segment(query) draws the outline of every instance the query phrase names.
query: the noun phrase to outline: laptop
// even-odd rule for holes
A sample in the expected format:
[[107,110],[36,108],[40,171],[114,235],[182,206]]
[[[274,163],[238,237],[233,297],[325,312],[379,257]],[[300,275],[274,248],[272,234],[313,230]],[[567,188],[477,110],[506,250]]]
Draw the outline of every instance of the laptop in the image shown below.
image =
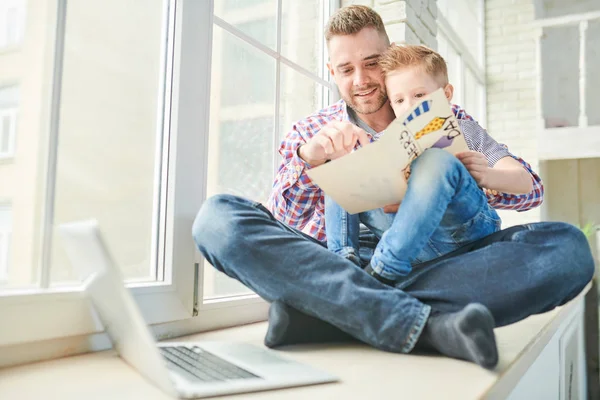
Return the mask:
[[85,284],[85,288],[116,350],[122,358],[150,382],[171,396],[183,398],[196,398],[332,382],[339,380],[328,373],[280,356],[274,352],[264,348],[244,343],[226,342],[180,342],[156,343],[149,330],[132,296],[123,283],[123,278],[104,243],[96,220],[90,220],[60,225],[58,229],[63,240],[67,255],[76,270],[83,275],[90,275]]

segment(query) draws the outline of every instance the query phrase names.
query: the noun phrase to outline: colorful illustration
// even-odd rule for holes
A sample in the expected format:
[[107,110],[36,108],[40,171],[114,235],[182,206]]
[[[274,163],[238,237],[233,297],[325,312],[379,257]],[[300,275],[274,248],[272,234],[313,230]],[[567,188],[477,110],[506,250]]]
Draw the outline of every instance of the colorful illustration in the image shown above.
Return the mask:
[[416,140],[420,139],[423,136],[430,133],[435,132],[442,129],[444,124],[449,117],[436,117],[430,121],[424,128],[417,132],[414,136]]
[[407,124],[417,117],[430,111],[431,110],[431,106],[432,100],[425,100],[412,111],[406,118],[403,123],[405,125],[409,125]]
[[453,143],[456,136],[444,135],[439,138],[435,143],[430,146],[433,148],[438,148],[442,149],[450,147]]

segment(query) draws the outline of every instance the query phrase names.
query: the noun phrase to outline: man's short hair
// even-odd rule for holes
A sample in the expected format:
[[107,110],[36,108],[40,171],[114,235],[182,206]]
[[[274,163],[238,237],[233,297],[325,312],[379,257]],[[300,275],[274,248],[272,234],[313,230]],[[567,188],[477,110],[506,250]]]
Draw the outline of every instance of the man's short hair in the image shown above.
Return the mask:
[[416,66],[424,68],[425,72],[431,76],[443,87],[448,84],[448,74],[446,62],[440,54],[425,46],[421,45],[396,45],[394,44],[387,49],[378,60],[384,74],[386,75],[400,68]]
[[379,14],[371,8],[363,5],[352,5],[341,8],[334,13],[330,18],[325,28],[325,37],[328,44],[332,37],[339,35],[352,35],[357,33],[367,27],[374,27],[386,40],[389,44],[389,39],[382,20]]

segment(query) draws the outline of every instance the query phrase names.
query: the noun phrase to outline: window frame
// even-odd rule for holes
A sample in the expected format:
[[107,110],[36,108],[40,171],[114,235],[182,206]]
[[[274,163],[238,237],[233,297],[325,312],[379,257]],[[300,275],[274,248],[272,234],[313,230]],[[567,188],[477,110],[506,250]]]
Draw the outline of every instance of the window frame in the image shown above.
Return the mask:
[[[51,84],[51,99],[47,117],[49,130],[45,145],[48,150],[46,165],[45,198],[42,222],[43,238],[40,276],[39,280],[41,288],[3,290],[0,294],[0,312],[14,329],[0,333],[0,345],[13,345],[26,342],[41,341],[103,332],[101,324],[93,317],[93,312],[82,286],[49,287],[49,257],[54,231],[53,221],[54,187],[55,183],[59,124],[60,98],[67,4],[67,0],[55,0],[55,13],[54,50],[52,67],[48,77]],[[135,298],[148,324],[164,323],[191,318],[194,310],[194,288],[190,283],[194,278],[194,258],[191,246],[191,224],[187,215],[185,219],[176,205],[184,197],[181,181],[175,183],[174,172],[182,161],[177,152],[186,146],[186,134],[176,135],[176,119],[165,115],[164,128],[171,128],[171,146],[165,146],[165,156],[175,161],[162,171],[162,177],[167,183],[167,192],[171,198],[165,205],[166,217],[160,223],[164,240],[163,249],[157,256],[164,258],[165,282],[159,282],[127,284]],[[164,0],[165,18],[175,18],[175,3]],[[164,87],[166,97],[171,93],[170,79],[167,79]],[[181,41],[181,32],[176,32],[173,46],[177,46],[177,40]],[[178,71],[173,70],[172,81],[178,80]],[[179,124],[188,126],[194,122],[182,120]],[[175,61],[172,53],[168,53],[171,61]],[[172,68],[167,61],[165,68]],[[183,231],[189,239],[185,240]]]
[[[169,143],[164,143],[162,162],[169,167],[160,169],[162,183],[168,200],[162,203],[162,211],[166,216],[159,223],[163,243],[158,246],[158,257],[164,260],[165,282],[127,284],[156,338],[179,336],[190,333],[265,320],[268,308],[266,302],[254,294],[208,299],[203,299],[203,260],[192,241],[191,230],[195,216],[206,197],[206,182],[208,163],[208,145],[213,17],[213,1],[179,0],[163,0],[171,6],[164,17],[173,20],[173,38],[164,67],[167,78],[164,84],[165,98],[170,98],[162,124],[170,136]],[[37,349],[47,348],[38,353],[12,357],[10,363],[46,358],[57,341],[73,347],[60,355],[103,348],[93,338],[102,333],[103,329],[82,286],[48,287],[49,275],[47,268],[42,270],[40,281],[48,288],[0,290],[0,313],[4,323],[14,328],[10,330],[0,330],[0,346],[13,349],[21,348],[28,343],[38,342]],[[59,125],[60,98],[67,4],[67,0],[53,0],[51,7],[55,14],[54,47],[52,66],[47,73],[50,100],[43,121],[49,128],[48,133],[41,143],[49,150],[45,162],[48,167],[44,191],[46,200],[42,214],[43,253],[40,262],[47,262],[53,231],[53,207]],[[337,6],[335,1],[330,2],[329,13]],[[200,180],[204,185],[189,185]],[[90,339],[82,345],[82,336]],[[283,0],[277,0],[280,8]]]
[[[282,20],[283,0],[276,0],[277,11],[276,15],[275,46],[272,48],[249,35],[214,13],[214,1],[210,0],[207,4],[207,10],[212,19],[210,26],[211,32],[207,32],[207,37],[211,37],[211,47],[213,31],[215,26],[265,55],[269,56],[275,60],[275,72],[276,76],[274,102],[275,106],[273,140],[273,179],[281,161],[281,157],[276,150],[281,143],[280,134],[281,102],[280,98],[281,92],[281,77],[282,65],[310,79],[319,84],[319,99],[323,106],[330,104],[333,99],[337,100],[337,89],[331,81],[326,64],[328,58],[324,36],[320,38],[319,61],[319,75],[283,55],[282,44],[283,34],[281,25]],[[256,307],[263,307],[266,303],[253,293],[244,293],[242,294],[218,297],[206,299],[199,297],[198,310],[210,310],[215,308],[226,307],[230,304],[249,305],[256,304]],[[322,8],[320,14],[322,18],[319,26],[324,27],[327,19],[339,6],[339,0],[319,1]],[[204,285],[204,274],[199,274],[201,278],[198,283],[198,292],[202,293]],[[207,75],[210,80],[212,63],[211,57],[207,57]],[[198,259],[200,271],[204,271],[205,261],[199,254]],[[207,102],[210,106],[210,85],[207,92]],[[208,114],[206,120],[210,122],[210,112],[207,106]],[[208,48],[206,54],[212,54],[212,47]],[[208,149],[208,133],[206,144]],[[238,106],[225,106],[234,108]],[[265,14],[260,16],[265,19]],[[206,171],[209,165],[205,165]]]
[[[197,105],[199,101],[187,101],[202,98],[197,92],[203,88],[205,79],[195,79],[185,85],[179,85],[178,80],[188,79],[195,63],[192,45],[206,39],[197,34],[189,34],[187,40],[181,40],[186,30],[199,31],[192,26],[203,17],[201,10],[191,0],[170,3],[177,6],[169,10],[169,18],[180,18],[183,23],[175,25],[174,52],[168,54],[172,62],[172,79],[167,79],[165,90],[172,93],[171,118],[167,115],[163,124],[171,130],[170,146],[165,146],[165,155],[171,162],[168,169],[163,170],[162,177],[166,182],[169,199],[164,208],[167,216],[161,223],[161,229],[165,232],[163,249],[159,254],[165,261],[165,282],[128,284],[147,322],[153,324],[187,320],[194,316],[195,302],[194,273],[195,257],[191,231],[194,216],[201,203],[202,191],[189,191],[190,174],[185,174],[193,149],[202,148],[194,127],[204,124],[202,120],[191,108],[191,102]],[[93,319],[91,307],[83,291],[83,286],[73,287],[52,287],[45,289],[23,289],[5,290],[0,293],[0,313],[5,314],[4,318],[14,329],[0,332],[0,345],[14,345],[19,343],[93,334],[103,331],[98,321]],[[49,132],[47,142],[48,154],[43,226],[44,237],[42,263],[47,260],[54,230],[52,212],[56,171],[56,159],[62,66],[65,32],[66,0],[56,0],[56,21],[54,61],[51,73],[52,97],[48,118]],[[40,281],[43,286],[48,286],[48,268],[43,268]],[[178,334],[175,327],[170,334]],[[184,7],[190,15],[183,14]],[[182,171],[176,177],[175,171]]]

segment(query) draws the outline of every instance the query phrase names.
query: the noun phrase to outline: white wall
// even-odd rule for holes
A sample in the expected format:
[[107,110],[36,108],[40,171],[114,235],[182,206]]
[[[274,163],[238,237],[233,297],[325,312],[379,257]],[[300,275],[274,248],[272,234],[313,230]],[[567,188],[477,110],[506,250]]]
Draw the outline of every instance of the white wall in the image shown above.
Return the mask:
[[[534,18],[534,5],[532,1],[522,0],[510,2],[503,0],[486,0],[485,4],[486,10],[486,53],[488,128],[490,134],[498,141],[507,145],[511,152],[521,157],[531,164],[535,171],[539,171],[536,138],[536,111],[535,38],[531,23]],[[505,227],[525,223],[538,221],[540,217],[540,208],[521,213],[510,211],[500,212]]]
[[436,25],[437,11],[436,0],[341,0],[341,6],[347,6],[353,4],[359,4],[368,6],[374,8],[382,17],[391,42],[404,42],[410,44],[424,44],[431,48],[437,49],[437,23]]
[[[600,163],[595,159],[585,160],[552,161],[540,166],[537,155],[536,130],[536,116],[537,82],[535,56],[535,32],[531,23],[537,17],[553,17],[573,13],[600,9],[598,1],[545,1],[521,0],[514,2],[499,0],[487,0],[486,5],[486,36],[488,95],[488,129],[496,139],[507,144],[513,153],[521,156],[540,172],[545,184],[546,193],[544,205],[540,208],[525,213],[503,212],[502,217],[506,226],[535,221],[540,219],[561,220],[582,225],[589,221],[597,221],[598,200],[596,195],[597,177],[594,172]],[[543,43],[543,101],[544,115],[556,121],[562,119],[576,126],[578,114],[578,83],[577,68],[579,56],[578,28],[563,28],[558,31],[547,31]],[[599,124],[600,119],[594,109],[600,102],[600,79],[595,72],[600,65],[597,42],[600,37],[600,23],[589,25],[588,51],[589,69],[587,85],[589,124]]]

